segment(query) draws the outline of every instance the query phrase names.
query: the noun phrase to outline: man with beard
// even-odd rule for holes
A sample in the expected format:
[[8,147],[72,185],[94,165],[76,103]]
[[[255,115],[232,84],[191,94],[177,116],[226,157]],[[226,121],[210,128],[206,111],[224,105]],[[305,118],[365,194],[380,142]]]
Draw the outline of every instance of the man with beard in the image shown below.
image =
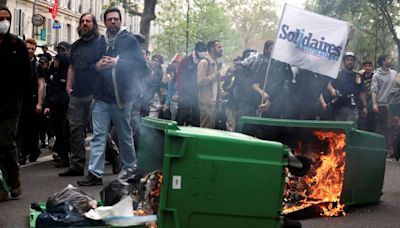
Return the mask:
[[[10,33],[11,13],[6,6],[0,4],[0,65],[3,87],[0,91],[0,167],[2,172],[6,177],[6,182],[10,188],[12,198],[18,198],[22,193],[18,163],[17,164],[16,139],[17,123],[22,107],[27,106],[31,99],[30,85],[31,75],[31,70],[29,58],[27,50],[23,42],[16,36]],[[0,195],[0,201],[3,200],[1,196],[5,196],[4,192]]]
[[[376,132],[380,134],[384,135],[387,143],[388,153],[388,157],[393,156],[393,143],[396,133],[393,129],[388,129],[388,123],[393,122],[393,116],[389,114],[388,108],[389,106],[389,95],[391,91],[396,84],[396,78],[397,72],[391,68],[392,64],[392,59],[389,55],[385,54],[378,58],[378,64],[380,67],[376,71],[372,78],[371,87],[372,106],[372,110],[377,116],[377,127]],[[397,123],[394,124],[397,125]]]
[[78,182],[79,185],[84,186],[101,185],[104,172],[105,158],[105,151],[111,120],[118,135],[118,144],[124,171],[137,168],[136,161],[137,162],[133,140],[133,134],[130,121],[133,104],[139,102],[141,94],[139,80],[147,75],[148,68],[140,48],[139,44],[134,35],[121,26],[121,22],[122,18],[120,10],[116,8],[108,8],[104,14],[104,21],[107,31],[105,35],[101,40],[100,55],[101,59],[97,62],[96,67],[98,73],[94,82],[94,95],[95,99],[92,113],[93,135],[91,142],[91,148],[88,172],[87,176]]
[[218,59],[222,57],[222,53],[223,51],[221,42],[218,40],[212,40],[207,43],[208,54],[206,58],[202,59],[198,64],[197,69],[197,78],[199,98],[200,122],[200,127],[211,128],[215,128],[215,117],[214,115],[216,106],[217,98],[221,95],[222,91],[220,84],[223,75],[221,72],[221,67],[219,63],[218,64]]
[[80,17],[78,31],[80,38],[71,46],[71,61],[68,72],[66,89],[69,96],[69,104],[67,116],[69,122],[70,138],[71,151],[70,158],[70,165],[68,169],[63,172],[59,173],[59,176],[84,176],[85,156],[85,144],[84,139],[86,123],[89,117],[90,107],[93,100],[93,82],[97,75],[95,68],[96,63],[99,58],[96,52],[99,48],[98,46],[99,40],[98,25],[95,16],[89,13],[85,13]]

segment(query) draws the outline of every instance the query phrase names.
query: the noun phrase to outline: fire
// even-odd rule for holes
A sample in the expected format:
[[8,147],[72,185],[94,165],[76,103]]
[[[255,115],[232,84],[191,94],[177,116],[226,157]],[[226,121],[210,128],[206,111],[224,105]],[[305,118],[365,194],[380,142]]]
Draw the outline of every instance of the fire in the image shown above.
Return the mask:
[[[295,154],[305,154],[312,159],[312,165],[308,175],[301,177],[294,177],[290,176],[286,184],[283,214],[287,214],[313,206],[319,207],[322,216],[336,216],[345,215],[344,209],[345,205],[340,203],[345,167],[345,157],[346,155],[344,150],[345,146],[346,137],[345,133],[318,131],[312,132],[320,141],[320,145],[303,145],[307,142],[299,142],[299,147],[295,150]],[[324,144],[327,148],[320,146]]]
[[[138,205],[133,212],[135,216],[142,216],[146,215],[157,214],[159,205],[159,200],[163,178],[161,171],[155,171],[148,174],[140,179],[140,184],[135,186],[136,188],[132,193],[134,197],[134,202]],[[148,228],[157,228],[157,222],[149,222],[144,225]]]

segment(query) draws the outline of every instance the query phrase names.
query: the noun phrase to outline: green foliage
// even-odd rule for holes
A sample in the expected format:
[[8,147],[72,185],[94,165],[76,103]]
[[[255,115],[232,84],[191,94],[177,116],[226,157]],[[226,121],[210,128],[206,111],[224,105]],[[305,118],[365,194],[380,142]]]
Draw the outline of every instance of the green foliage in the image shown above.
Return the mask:
[[385,53],[390,53],[394,46],[397,46],[397,53],[400,53],[400,42],[395,27],[400,24],[400,16],[398,13],[400,9],[399,1],[387,0],[354,0],[350,1],[342,0],[307,0],[306,4],[306,8],[310,9],[316,12],[350,22],[355,27],[355,32],[347,48],[347,49],[355,52],[359,59],[360,63],[364,60],[368,59],[376,62],[377,57]]
[[[266,39],[265,37],[274,37],[277,26],[278,18],[276,14],[276,7],[273,0],[234,0],[226,1],[222,4],[216,0],[190,0],[189,24],[189,53],[193,48],[195,42],[199,40],[206,41],[216,39],[221,40],[224,50],[224,57],[229,59],[234,57],[234,55],[253,42],[260,40],[262,44]],[[158,22],[163,29],[162,33],[154,37],[156,51],[164,54],[170,57],[177,53],[185,53],[186,49],[187,13],[187,0],[176,0],[161,2],[162,13],[158,18]]]
[[199,40],[205,41],[217,39],[222,41],[225,56],[233,52],[239,44],[238,40],[239,34],[232,30],[232,26],[230,22],[230,18],[224,14],[223,8],[214,0],[196,0],[190,2],[190,10],[189,27],[187,25],[186,16],[187,5],[186,1],[178,0],[176,1],[163,2],[161,5],[163,14],[160,16],[158,22],[163,29],[162,33],[154,37],[155,45],[155,51],[164,54],[167,58],[171,58],[176,53],[185,53],[186,49],[186,32],[188,27],[189,29],[189,53],[193,48],[195,43]]
[[266,37],[275,37],[278,21],[278,17],[276,13],[276,3],[272,0],[233,0],[229,1],[228,0],[225,8],[231,18],[235,28],[240,34],[245,46],[249,46],[253,42],[259,40],[265,41]]
[[124,8],[123,9],[131,15],[139,15],[139,17],[141,13],[138,11],[138,7],[139,8],[137,3],[133,2],[130,0],[111,0],[109,4],[103,6],[103,9],[111,8],[112,7],[116,7],[120,5]]

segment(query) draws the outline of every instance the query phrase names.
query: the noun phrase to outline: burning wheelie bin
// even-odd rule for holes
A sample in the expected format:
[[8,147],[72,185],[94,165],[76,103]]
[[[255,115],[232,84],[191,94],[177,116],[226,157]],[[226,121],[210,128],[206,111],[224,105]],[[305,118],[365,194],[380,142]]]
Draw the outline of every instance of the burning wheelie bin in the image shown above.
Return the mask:
[[194,127],[178,127],[176,122],[157,119],[144,118],[141,129],[138,156],[138,168],[145,171],[162,170],[163,180],[159,201],[158,220],[158,227],[184,227],[188,228],[201,227],[281,227],[283,222],[281,214],[283,191],[285,175],[284,171],[288,164],[288,147],[281,143],[262,140],[244,134]]
[[301,155],[310,165],[309,171],[303,177],[293,177],[289,175],[286,180],[284,194],[284,205],[283,214],[288,214],[312,207],[319,213],[326,216],[334,216],[345,214],[344,209],[349,206],[376,203],[381,199],[384,178],[386,154],[386,144],[383,136],[376,134],[356,129],[353,122],[274,119],[250,117],[242,117],[239,124],[240,132],[262,139],[280,142],[288,146],[289,151],[293,152],[297,156]]

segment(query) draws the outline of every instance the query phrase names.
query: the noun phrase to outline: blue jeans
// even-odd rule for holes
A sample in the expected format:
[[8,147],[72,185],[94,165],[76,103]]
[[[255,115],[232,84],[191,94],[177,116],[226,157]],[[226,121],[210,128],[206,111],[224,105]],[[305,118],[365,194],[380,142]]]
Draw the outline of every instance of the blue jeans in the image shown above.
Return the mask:
[[109,104],[99,100],[95,100],[92,113],[93,133],[93,137],[91,141],[91,150],[89,164],[89,172],[98,177],[102,177],[104,173],[106,143],[110,128],[110,122],[112,121],[118,136],[118,143],[120,152],[120,156],[123,164],[123,169],[127,169],[136,167],[136,158],[133,140],[132,129],[130,123],[132,104],[122,109],[118,108],[117,104]]

